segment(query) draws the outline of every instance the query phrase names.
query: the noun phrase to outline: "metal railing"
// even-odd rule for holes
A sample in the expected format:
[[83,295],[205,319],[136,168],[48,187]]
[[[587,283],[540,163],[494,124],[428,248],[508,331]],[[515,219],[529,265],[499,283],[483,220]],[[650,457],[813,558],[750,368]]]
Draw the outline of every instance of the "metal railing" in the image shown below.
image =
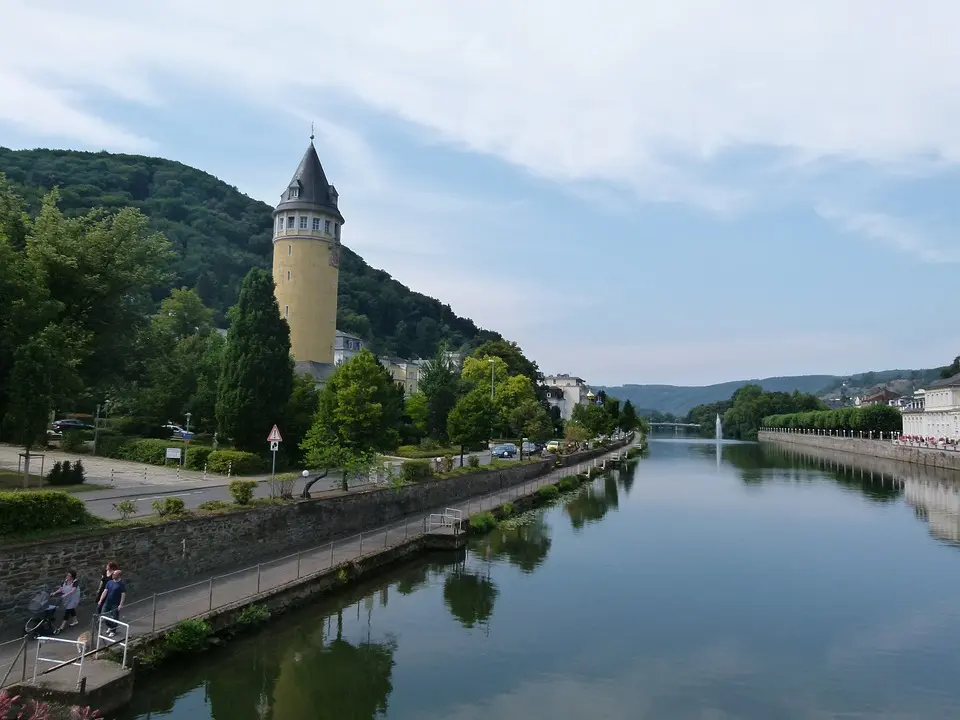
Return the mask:
[[[36,682],[40,662],[52,664],[58,667],[68,665],[78,666],[77,686],[80,690],[83,679],[83,668],[86,644],[83,640],[70,640],[44,636],[37,637],[37,651],[34,660],[34,666],[32,682]],[[65,662],[62,658],[47,658],[41,656],[43,645],[49,643],[60,644],[64,646],[70,645],[76,648],[79,657]]]
[[[156,593],[141,600],[124,605],[122,621],[100,617],[99,622],[115,622],[125,630],[122,644],[108,637],[113,645],[123,644],[125,654],[130,637],[169,628],[184,620],[254,597],[307,577],[330,570],[345,562],[364,558],[424,535],[434,526],[432,519],[435,514],[462,530],[464,519],[475,513],[491,510],[507,502],[531,495],[543,486],[556,483],[561,477],[587,472],[600,464],[600,458],[595,458],[576,465],[557,468],[546,474],[469,500],[455,507],[445,508],[443,512],[414,517],[270,560],[173,589]],[[8,644],[12,655],[14,643],[24,643],[24,637],[0,644],[0,658],[5,655],[4,649]],[[7,672],[8,676],[21,655],[17,654]],[[98,648],[103,625],[98,628]]]
[[22,638],[0,644],[0,649],[5,645],[11,645],[15,643],[19,643],[20,647],[12,660],[3,677],[0,681],[0,688],[5,687],[13,669],[19,661],[22,666],[21,681],[26,681],[27,661],[27,644],[29,640],[29,635]]
[[429,516],[427,531],[429,532],[435,529],[448,527],[453,529],[454,534],[460,534],[462,531],[462,511],[455,508],[446,508],[443,513],[434,513]]
[[[126,669],[127,654],[130,636],[130,625],[117,619],[114,619],[104,615],[100,615],[98,619],[96,645],[97,650],[101,650],[101,641],[105,642],[109,646],[121,645],[123,649],[121,667]],[[118,640],[114,639],[117,627],[122,628],[123,634],[123,640]],[[104,634],[104,625],[109,626],[108,633],[112,630],[112,634]]]

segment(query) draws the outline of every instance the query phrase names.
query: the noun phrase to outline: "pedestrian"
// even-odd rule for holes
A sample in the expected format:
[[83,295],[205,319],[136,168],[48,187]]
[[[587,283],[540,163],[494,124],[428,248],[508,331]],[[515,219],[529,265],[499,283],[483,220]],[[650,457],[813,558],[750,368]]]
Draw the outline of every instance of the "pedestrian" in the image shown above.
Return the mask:
[[101,614],[100,600],[108,582],[112,579],[113,572],[119,568],[116,562],[111,561],[106,564],[105,569],[101,578],[95,595],[95,599],[98,603],[97,610],[97,614]]
[[69,570],[62,584],[53,594],[53,596],[61,596],[64,609],[63,619],[59,627],[54,630],[54,635],[58,635],[64,630],[68,623],[72,627],[78,625],[76,609],[80,600],[80,589],[77,580],[77,573],[73,570]]
[[[102,615],[113,620],[118,620],[125,601],[126,593],[126,584],[121,578],[121,572],[118,568],[112,572],[112,579],[108,581],[98,603]],[[106,622],[108,626],[107,636],[111,638],[115,637],[117,624],[108,619]]]

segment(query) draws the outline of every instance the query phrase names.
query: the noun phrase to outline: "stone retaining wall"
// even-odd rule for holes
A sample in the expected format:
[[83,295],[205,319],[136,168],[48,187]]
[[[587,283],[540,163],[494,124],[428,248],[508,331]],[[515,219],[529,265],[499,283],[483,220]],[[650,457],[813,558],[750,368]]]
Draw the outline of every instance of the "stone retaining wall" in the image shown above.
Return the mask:
[[[108,530],[71,539],[54,540],[0,548],[0,637],[14,636],[17,624],[22,628],[29,599],[41,588],[58,586],[68,568],[78,571],[86,601],[92,600],[104,562],[114,559],[124,570],[133,600],[207,574],[215,574],[303,548],[314,547],[332,539],[383,526],[406,517],[525,482],[553,469],[553,460],[543,461],[445,479],[434,479],[396,489],[392,487],[242,510],[221,515],[193,517],[152,525]],[[562,465],[574,465],[610,451],[614,446],[562,458]]]
[[807,447],[841,451],[855,454],[909,463],[960,472],[960,452],[935,449],[909,447],[895,445],[890,441],[871,440],[796,433],[762,431],[757,434],[760,441],[775,442]]

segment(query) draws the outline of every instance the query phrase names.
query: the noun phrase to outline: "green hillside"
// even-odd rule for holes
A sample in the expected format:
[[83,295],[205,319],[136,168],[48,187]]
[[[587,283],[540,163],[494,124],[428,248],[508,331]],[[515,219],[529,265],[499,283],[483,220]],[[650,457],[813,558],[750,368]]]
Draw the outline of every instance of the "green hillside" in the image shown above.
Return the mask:
[[[171,160],[134,155],[44,149],[17,151],[0,147],[0,172],[16,185],[32,211],[38,208],[41,197],[53,187],[60,187],[60,208],[69,216],[82,215],[95,208],[115,210],[132,205],[149,217],[153,227],[166,235],[176,249],[175,280],[167,287],[153,289],[158,301],[173,288],[193,287],[215,312],[218,323],[224,325],[227,309],[236,301],[241,280],[251,267],[270,268],[272,219],[270,206],[240,193],[237,189],[207,173]],[[477,327],[472,320],[457,316],[447,304],[413,291],[390,277],[387,272],[371,268],[357,255],[344,246],[340,268],[338,327],[366,338],[375,352],[410,357],[430,357],[441,340],[454,348],[479,345],[500,335]]]
[[939,376],[939,369],[926,370],[896,370],[874,371],[845,376],[819,375],[790,376],[728,382],[705,386],[639,385],[632,384],[603,388],[606,392],[623,400],[630,400],[639,408],[646,408],[683,417],[694,407],[730,399],[735,391],[748,384],[757,384],[769,392],[793,392],[810,393],[822,397],[839,392],[845,382],[850,396],[867,390],[876,385],[902,379],[919,386],[928,383]]

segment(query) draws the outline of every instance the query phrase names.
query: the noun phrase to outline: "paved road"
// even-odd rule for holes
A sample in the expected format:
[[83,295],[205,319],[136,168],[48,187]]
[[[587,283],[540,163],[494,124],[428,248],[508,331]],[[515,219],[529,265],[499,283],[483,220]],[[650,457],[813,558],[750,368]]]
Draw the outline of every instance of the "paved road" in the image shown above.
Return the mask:
[[[178,497],[183,500],[187,509],[194,509],[203,503],[211,501],[221,501],[232,502],[228,479],[222,476],[213,476],[205,480],[194,477],[182,480],[179,484],[137,485],[83,493],[77,496],[86,502],[88,510],[95,515],[108,519],[119,519],[120,515],[115,506],[125,499],[137,502],[137,517],[153,513],[152,502],[167,497]],[[335,472],[311,485],[312,496],[340,489],[340,474]],[[253,478],[259,482],[254,494],[256,498],[270,497],[271,488],[267,475]],[[482,466],[491,462],[490,451],[477,453]],[[299,496],[304,486],[304,480],[298,479],[294,486],[294,495]],[[350,485],[352,490],[369,488],[369,484]],[[403,459],[395,459],[394,464],[398,466]]]
[[[283,557],[267,557],[259,564],[214,577],[203,576],[161,594],[153,595],[128,604],[120,620],[131,625],[131,637],[173,625],[182,620],[283,585],[334,566],[399,544],[422,533],[427,526],[430,513],[444,513],[445,507],[437,507],[425,513],[417,513],[390,525],[350,536],[343,536],[321,546],[303,550]],[[555,482],[561,477],[579,469],[575,466],[561,469],[504,490],[473,498],[456,506],[466,523],[471,515],[533,493],[538,487]],[[14,657],[21,646],[18,640],[0,644],[0,680],[14,661]],[[81,632],[90,630],[90,607],[80,606],[82,624],[61,634],[60,639],[76,639]],[[44,657],[67,658],[76,646],[61,645],[44,647]],[[28,646],[27,674],[32,672],[37,645],[31,642]],[[18,661],[9,682],[20,680],[20,666]],[[583,463],[584,470],[593,464],[592,460]]]
[[[134,500],[138,505],[136,517],[153,513],[151,506],[154,501],[166,497],[180,497],[189,510],[209,501],[233,501],[228,488],[230,480],[223,475],[205,475],[201,472],[178,470],[174,467],[147,466],[117,459],[88,456],[80,456],[86,469],[88,482],[111,486],[107,489],[78,494],[93,514],[108,519],[118,519],[120,515],[114,506],[123,500]],[[20,447],[0,444],[0,468],[16,469]],[[76,455],[55,450],[46,450],[42,459],[44,472],[57,461],[78,459]],[[315,494],[339,489],[339,474],[332,473],[328,477],[316,482],[310,491]],[[248,478],[260,482],[254,496],[261,499],[271,495],[267,474]],[[491,463],[490,451],[476,453],[482,466]],[[41,458],[37,455],[31,463],[31,470],[39,474]],[[298,480],[293,492],[298,495],[303,489],[303,480]],[[397,466],[403,462],[403,458],[393,458],[392,462]]]

